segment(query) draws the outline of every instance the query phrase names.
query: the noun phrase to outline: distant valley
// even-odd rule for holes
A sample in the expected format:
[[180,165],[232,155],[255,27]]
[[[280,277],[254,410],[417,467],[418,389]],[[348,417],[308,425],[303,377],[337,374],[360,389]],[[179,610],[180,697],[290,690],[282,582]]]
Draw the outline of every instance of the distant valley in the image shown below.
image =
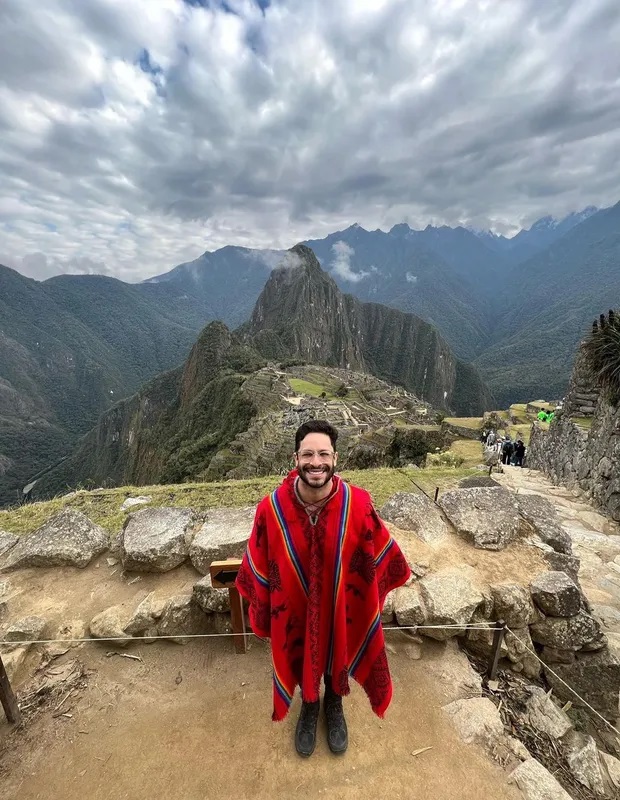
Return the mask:
[[[379,304],[412,314],[430,323],[442,336],[461,372],[471,370],[465,362],[475,363],[499,407],[536,397],[562,397],[577,345],[590,321],[620,296],[620,204],[606,210],[586,209],[558,222],[547,217],[511,239],[463,228],[431,227],[416,232],[403,223],[388,231],[367,231],[357,225],[309,243],[323,267],[341,290],[366,303]],[[38,473],[69,454],[102,413],[159,375],[182,364],[205,323],[219,318],[232,330],[247,322],[272,270],[284,256],[280,251],[226,247],[136,285],[101,276],[60,276],[38,283],[0,265],[0,502],[15,502],[18,489]],[[396,359],[383,379],[396,382],[403,368]],[[442,403],[421,391],[420,399],[441,407]],[[363,322],[369,325],[372,306],[366,306]],[[262,333],[263,344],[270,359],[275,356]],[[374,369],[371,358],[366,357],[365,368]],[[462,405],[457,392],[451,400]]]

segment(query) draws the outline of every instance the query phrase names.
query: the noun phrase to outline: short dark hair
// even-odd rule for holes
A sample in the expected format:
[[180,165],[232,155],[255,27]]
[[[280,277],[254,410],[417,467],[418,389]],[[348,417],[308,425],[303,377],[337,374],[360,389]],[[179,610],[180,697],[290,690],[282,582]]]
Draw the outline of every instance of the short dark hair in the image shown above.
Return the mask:
[[329,436],[332,446],[335,452],[338,436],[338,432],[335,427],[326,421],[322,420],[311,420],[302,424],[297,430],[295,436],[295,452],[297,452],[302,441],[308,434],[315,433],[321,433]]

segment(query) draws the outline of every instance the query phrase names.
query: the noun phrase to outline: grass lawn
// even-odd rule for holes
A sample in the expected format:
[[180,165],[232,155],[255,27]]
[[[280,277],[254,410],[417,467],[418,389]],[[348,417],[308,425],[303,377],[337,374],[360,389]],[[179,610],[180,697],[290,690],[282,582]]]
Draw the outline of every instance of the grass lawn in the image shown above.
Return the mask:
[[464,459],[463,468],[471,468],[479,464],[483,463],[483,455],[481,443],[477,440],[463,439],[456,439],[449,449]]
[[[80,511],[113,535],[121,529],[128,512],[121,511],[120,507],[126,497],[142,495],[153,496],[149,506],[158,507],[166,506],[191,507],[199,511],[215,507],[237,507],[254,505],[281,482],[283,476],[268,476],[259,478],[235,481],[130,487],[126,486],[113,489],[81,490],[69,495],[0,511],[0,529],[19,534],[32,532],[65,507],[70,507]],[[390,497],[397,492],[407,491],[416,493],[420,491],[414,483],[432,497],[436,487],[446,491],[464,477],[478,473],[466,464],[457,468],[400,469],[382,468],[370,470],[346,470],[341,473],[344,479],[369,491],[376,506],[380,507]]]
[[571,417],[570,420],[579,427],[590,431],[593,421],[593,417],[585,417],[587,418],[579,417]]
[[326,387],[303,379],[294,378],[290,378],[289,383],[292,389],[299,394],[304,394],[319,398],[324,391],[327,399],[332,399],[336,396]]
[[479,417],[474,418],[462,417],[463,418],[455,417],[446,417],[444,420],[445,423],[456,426],[478,430],[482,429],[483,422],[483,418]]

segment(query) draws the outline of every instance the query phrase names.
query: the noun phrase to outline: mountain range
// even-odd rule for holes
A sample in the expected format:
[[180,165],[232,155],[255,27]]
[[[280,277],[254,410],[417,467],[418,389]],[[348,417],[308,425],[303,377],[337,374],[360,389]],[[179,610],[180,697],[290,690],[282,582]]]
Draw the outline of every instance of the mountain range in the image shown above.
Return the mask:
[[[102,415],[95,427],[82,439],[74,452],[37,482],[37,493],[49,494],[84,481],[99,484],[176,482],[208,476],[226,478],[247,474],[247,456],[241,460],[231,456],[231,444],[254,425],[264,443],[274,447],[274,428],[263,421],[289,401],[300,413],[306,410],[292,397],[294,390],[283,380],[282,367],[286,364],[302,363],[387,378],[409,392],[411,411],[420,406],[419,395],[442,409],[454,408],[468,416],[490,404],[491,399],[475,369],[458,361],[436,329],[416,316],[376,304],[365,304],[339,290],[334,280],[322,269],[310,247],[298,245],[287,252],[279,267],[273,270],[256,303],[249,322],[232,332],[221,322],[212,322],[203,330],[183,366],[162,375]],[[351,418],[367,414],[368,396],[351,397],[357,404],[345,413],[343,422],[359,434],[370,427]],[[290,458],[292,431],[285,442],[278,439],[284,426],[281,418],[275,428],[276,450]],[[330,373],[320,378],[328,394]],[[339,389],[344,397],[350,393],[344,381]],[[252,459],[254,475],[260,468],[256,459]],[[274,467],[270,461],[263,468]]]
[[[576,346],[587,330],[591,320],[620,296],[620,204],[607,209],[588,208],[558,221],[546,217],[511,239],[485,232],[443,226],[414,230],[404,223],[388,231],[368,231],[357,225],[308,243],[338,287],[364,303],[379,304],[416,315],[436,328],[457,358],[477,366],[500,406],[538,397],[555,398],[563,396]],[[248,321],[257,299],[283,251],[228,247],[214,251],[136,285],[101,276],[63,275],[38,283],[0,265],[0,502],[15,501],[16,489],[71,451],[77,438],[89,430],[102,412],[162,372],[182,363],[206,322],[217,318],[233,329]]]

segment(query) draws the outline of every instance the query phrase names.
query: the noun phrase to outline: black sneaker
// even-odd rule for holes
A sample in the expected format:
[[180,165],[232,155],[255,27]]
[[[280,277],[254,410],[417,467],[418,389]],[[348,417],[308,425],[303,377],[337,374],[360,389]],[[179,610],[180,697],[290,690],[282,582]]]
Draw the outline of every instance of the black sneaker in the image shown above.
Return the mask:
[[298,754],[305,757],[311,756],[314,751],[316,743],[316,732],[320,706],[319,700],[311,703],[303,702],[295,733],[295,747]]
[[332,753],[339,754],[343,753],[347,750],[348,744],[348,734],[346,722],[343,711],[342,697],[332,692],[326,692],[324,699],[324,710],[327,722],[327,727],[328,731],[327,735],[328,745]]

